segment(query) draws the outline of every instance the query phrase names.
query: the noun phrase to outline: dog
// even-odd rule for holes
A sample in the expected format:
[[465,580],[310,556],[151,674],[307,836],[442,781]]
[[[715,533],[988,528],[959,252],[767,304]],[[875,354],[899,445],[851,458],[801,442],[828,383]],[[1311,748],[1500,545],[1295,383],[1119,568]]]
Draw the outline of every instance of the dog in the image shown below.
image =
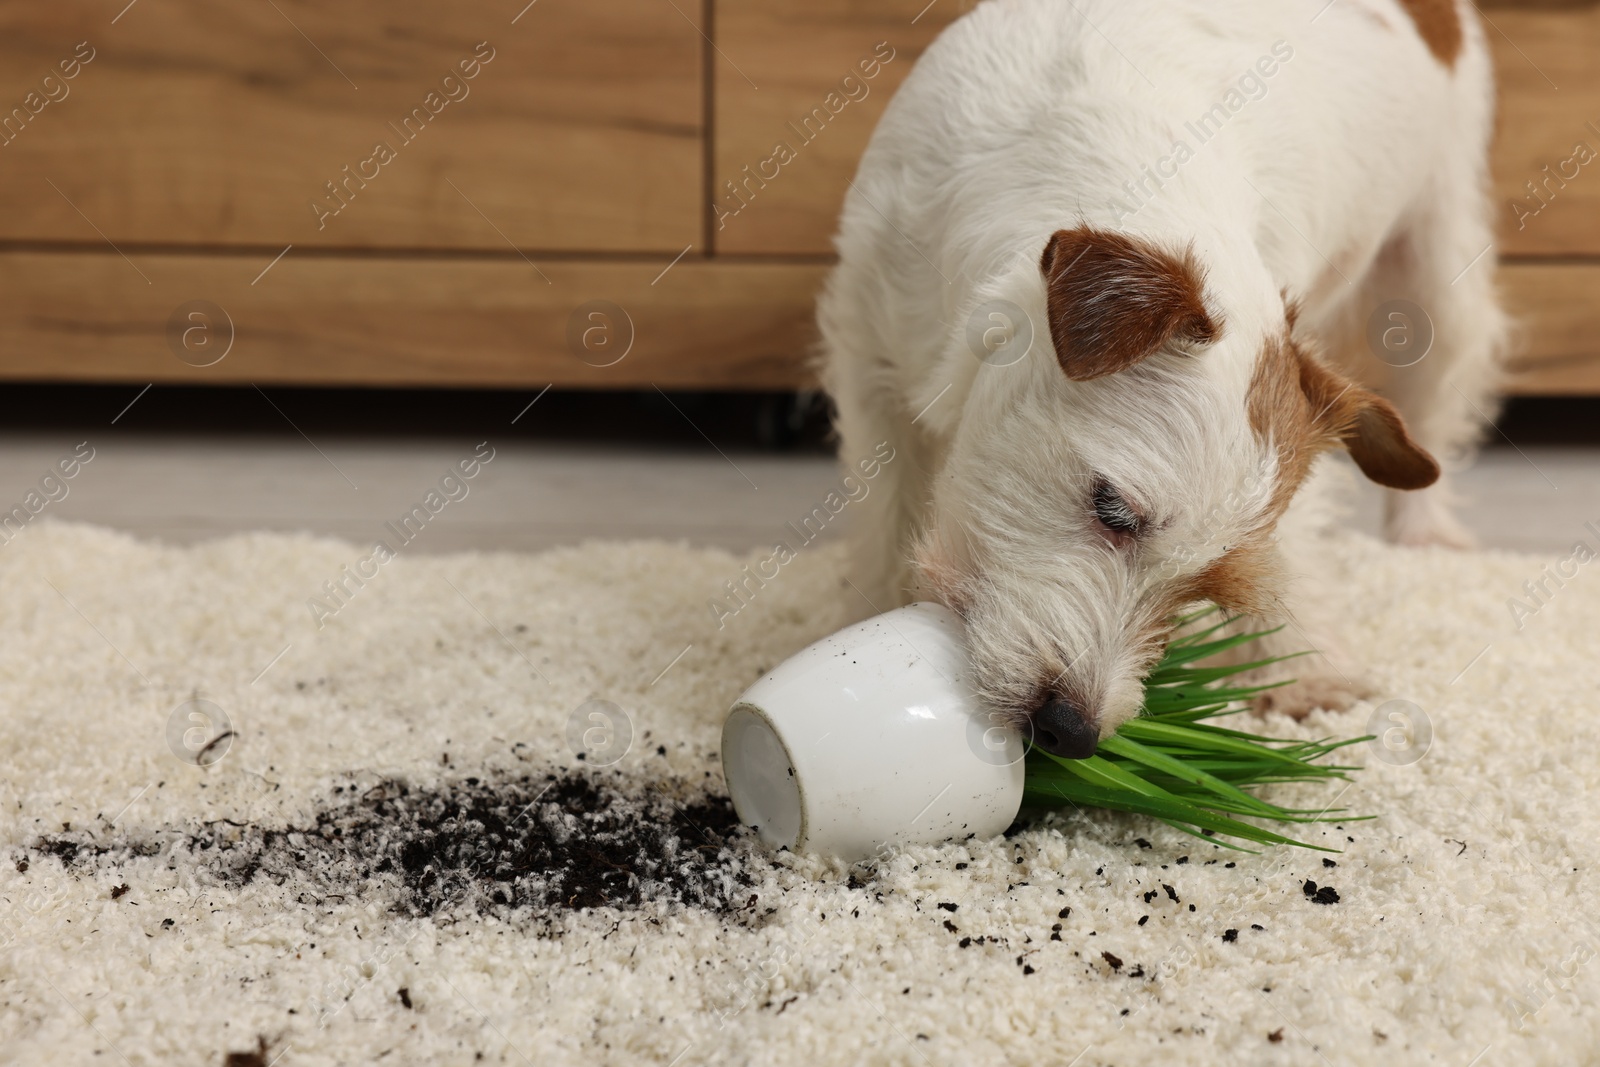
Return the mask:
[[1454,466],[1468,456],[1493,406],[1495,368],[1508,326],[1494,293],[1487,153],[1494,102],[1490,60],[1469,0],[985,0],[937,37],[890,102],[851,181],[836,240],[838,259],[818,302],[822,372],[845,460],[889,443],[897,457],[859,515],[848,578],[864,615],[918,599],[938,599],[965,618],[977,690],[991,711],[1058,757],[1083,758],[1142,705],[1142,683],[1186,606],[1211,601],[1255,631],[1288,624],[1252,656],[1315,647],[1322,655],[1295,663],[1296,682],[1262,697],[1262,704],[1297,716],[1319,706],[1343,710],[1370,691],[1343,654],[1315,590],[1318,509],[1303,488],[1336,449],[1386,491],[1385,535],[1399,544],[1466,547],[1471,539],[1452,514],[1439,458]]

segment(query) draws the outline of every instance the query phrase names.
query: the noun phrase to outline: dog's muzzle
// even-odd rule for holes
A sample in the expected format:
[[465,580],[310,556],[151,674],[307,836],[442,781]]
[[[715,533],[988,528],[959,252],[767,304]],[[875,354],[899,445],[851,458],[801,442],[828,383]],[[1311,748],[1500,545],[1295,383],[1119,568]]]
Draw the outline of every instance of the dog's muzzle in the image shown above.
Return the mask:
[[1098,731],[1083,710],[1067,698],[1058,695],[1051,697],[1035,714],[1033,720],[1033,743],[1049,754],[1066,759],[1085,759],[1095,754],[1098,741]]

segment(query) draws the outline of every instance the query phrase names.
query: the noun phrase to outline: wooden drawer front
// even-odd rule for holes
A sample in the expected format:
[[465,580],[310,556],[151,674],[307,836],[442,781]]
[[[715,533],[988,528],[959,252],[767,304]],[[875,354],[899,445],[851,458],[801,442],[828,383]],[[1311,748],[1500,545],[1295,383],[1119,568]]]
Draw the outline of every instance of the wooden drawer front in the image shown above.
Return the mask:
[[1508,264],[1501,269],[1500,279],[1509,312],[1516,318],[1520,336],[1508,363],[1507,392],[1525,395],[1600,395],[1600,264],[1526,264]]
[[[120,3],[53,0],[0,6],[0,125],[0,240],[136,244],[478,249],[678,251],[703,233],[701,37],[697,28],[662,0],[550,0],[528,6],[513,25],[519,3],[440,5],[414,0],[228,2],[164,0],[134,3],[112,22]],[[72,61],[81,41],[93,58],[66,81],[57,65]],[[327,182],[342,184],[343,209],[325,218],[311,204],[340,207]],[[457,65],[491,55],[468,80]],[[375,149],[381,142],[393,152],[386,163]]]
[[1581,0],[1575,3],[1508,4],[1486,10],[1486,31],[1495,55],[1500,101],[1493,166],[1503,252],[1510,254],[1600,254],[1600,2]]
[[204,384],[399,385],[636,388],[791,388],[811,382],[804,358],[814,338],[813,304],[825,267],[814,264],[723,264],[688,256],[663,273],[670,259],[604,261],[543,260],[536,271],[515,255],[474,257],[289,255],[253,284],[270,255],[133,254],[131,263],[109,252],[0,252],[0,288],[14,312],[0,316],[0,379]]
[[[805,357],[814,342],[813,307],[826,264],[707,260],[691,255],[661,274],[666,261],[542,262],[546,285],[516,256],[443,261],[428,257],[287,257],[253,286],[265,258],[236,255],[136,255],[137,269],[110,251],[103,253],[0,252],[0,286],[24,312],[0,317],[0,380],[228,383],[541,386],[790,389],[816,384]],[[1600,266],[1525,264],[1504,267],[1501,281],[1523,334],[1508,367],[1507,392],[1519,394],[1600,394]],[[224,309],[226,320],[208,311],[174,316],[198,297]],[[626,320],[595,302],[602,300],[626,310]],[[596,326],[592,347],[582,337]]]
[[805,0],[716,0],[716,37],[723,56],[715,66],[715,159],[712,177],[714,249],[721,252],[764,254],[829,254],[845,190],[881,112],[922,51],[945,26],[974,5],[973,0]]

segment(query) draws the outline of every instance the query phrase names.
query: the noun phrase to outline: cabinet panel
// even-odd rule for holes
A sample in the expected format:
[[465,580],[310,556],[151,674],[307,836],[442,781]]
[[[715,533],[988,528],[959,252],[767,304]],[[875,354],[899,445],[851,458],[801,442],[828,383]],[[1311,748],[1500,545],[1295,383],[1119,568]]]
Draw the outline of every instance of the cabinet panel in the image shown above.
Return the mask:
[[478,2],[443,7],[418,0],[215,4],[189,0],[134,3],[114,19],[103,2],[0,5],[0,233],[0,240],[202,246],[506,249],[679,250],[703,235],[701,37],[698,28],[661,0],[544,0],[527,8]]

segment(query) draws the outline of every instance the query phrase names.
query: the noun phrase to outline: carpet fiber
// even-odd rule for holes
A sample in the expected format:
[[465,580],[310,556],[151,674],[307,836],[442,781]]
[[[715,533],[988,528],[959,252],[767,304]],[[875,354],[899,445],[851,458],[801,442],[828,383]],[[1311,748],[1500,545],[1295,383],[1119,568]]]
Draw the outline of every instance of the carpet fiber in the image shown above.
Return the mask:
[[1582,1063],[1600,1049],[1597,821],[1600,579],[1582,569],[1538,606],[1522,589],[1545,565],[1536,557],[1398,550],[1351,536],[1335,541],[1340,608],[1359,622],[1351,645],[1385,695],[1346,714],[1267,724],[1277,734],[1364,734],[1378,704],[1403,698],[1431,723],[1431,743],[1402,748],[1392,704],[1375,723],[1391,747],[1360,746],[1353,787],[1279,789],[1274,798],[1300,806],[1338,805],[1379,817],[1309,831],[1338,855],[1283,848],[1242,855],[1142,819],[1091,812],[1054,816],[1000,839],[900,852],[851,868],[759,849],[732,822],[715,756],[721,715],[747,682],[842,619],[848,606],[834,548],[805,551],[719,628],[711,606],[747,560],[668,544],[601,544],[531,556],[408,557],[362,565],[371,548],[303,537],[253,535],[177,550],[85,526],[40,524],[0,551],[0,1062],[157,1064],[510,1063],[1294,1063]]

